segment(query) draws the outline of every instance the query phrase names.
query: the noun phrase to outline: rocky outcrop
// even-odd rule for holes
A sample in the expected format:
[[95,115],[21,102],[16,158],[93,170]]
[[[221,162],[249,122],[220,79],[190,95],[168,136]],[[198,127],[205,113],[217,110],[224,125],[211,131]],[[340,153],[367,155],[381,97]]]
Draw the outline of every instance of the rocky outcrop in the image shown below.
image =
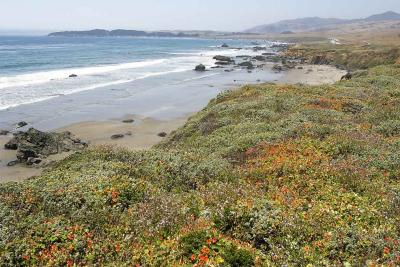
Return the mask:
[[228,65],[235,64],[235,62],[232,58],[225,56],[218,55],[213,57],[214,60],[217,60],[216,65]]
[[261,56],[260,55],[253,57],[254,60],[261,61],[266,61],[266,57],[265,56]]
[[225,43],[224,43],[220,46],[223,48],[229,48],[229,45]]
[[256,46],[254,48],[253,46],[253,51],[257,52],[258,51],[268,50],[267,49],[266,47]]
[[195,67],[195,71],[206,71],[206,66],[202,64],[200,64]]
[[77,138],[70,132],[56,133],[49,133],[40,131],[33,128],[31,128],[27,131],[14,133],[14,137],[9,142],[5,144],[5,149],[12,150],[17,150],[17,160],[21,163],[32,164],[40,162],[43,158],[64,152],[77,151],[86,148],[88,144]]
[[216,56],[215,56],[212,58],[218,61],[222,61],[231,62],[234,60],[231,58],[226,56],[218,55]]
[[244,61],[246,62],[239,63],[238,66],[242,67],[246,67],[248,69],[253,69],[254,67],[253,63],[249,61]]

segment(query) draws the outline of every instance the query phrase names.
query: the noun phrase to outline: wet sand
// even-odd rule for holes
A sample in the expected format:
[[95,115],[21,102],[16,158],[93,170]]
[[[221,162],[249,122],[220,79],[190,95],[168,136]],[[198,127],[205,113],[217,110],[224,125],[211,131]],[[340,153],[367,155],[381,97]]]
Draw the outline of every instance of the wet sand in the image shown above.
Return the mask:
[[[180,127],[184,125],[187,120],[192,113],[186,113],[178,118],[171,118],[163,120],[144,116],[126,115],[120,118],[103,121],[85,121],[71,124],[57,129],[56,132],[70,131],[81,139],[89,142],[90,146],[103,145],[108,145],[117,146],[133,150],[147,149],[160,142],[163,138],[157,135],[163,131],[168,134]],[[282,72],[280,78],[273,81],[280,84],[296,84],[300,83],[312,85],[327,84],[337,82],[345,72],[330,66],[320,66],[302,65],[303,69],[293,69],[288,71]],[[15,151],[8,151],[3,149],[4,145],[13,136],[10,135],[6,136],[0,136],[0,182],[21,181],[30,177],[39,175],[44,168],[30,168],[19,165],[7,168],[6,164],[15,158]],[[69,155],[67,154],[50,156],[46,161],[52,161],[59,160]],[[123,138],[112,140],[111,136],[117,134],[124,134]],[[122,121],[128,119],[133,119],[134,123],[123,123]],[[237,87],[239,83],[232,83],[231,87]]]

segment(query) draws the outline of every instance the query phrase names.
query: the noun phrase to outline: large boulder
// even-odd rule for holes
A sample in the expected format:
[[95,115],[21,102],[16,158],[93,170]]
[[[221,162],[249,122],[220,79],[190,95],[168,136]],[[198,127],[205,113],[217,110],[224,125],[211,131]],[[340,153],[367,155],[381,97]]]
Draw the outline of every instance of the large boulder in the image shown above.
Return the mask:
[[206,66],[202,64],[200,64],[195,67],[195,71],[206,71]]
[[253,69],[254,67],[253,63],[249,61],[244,61],[246,62],[242,62],[238,64],[240,67],[246,67],[248,69]]
[[5,149],[17,150],[17,158],[20,163],[28,163],[40,162],[40,159],[45,158],[48,156],[71,151],[77,151],[87,147],[86,143],[77,138],[69,132],[55,133],[49,133],[40,131],[30,127],[29,131],[15,133],[13,138],[9,142],[5,144]]
[[215,56],[212,58],[218,61],[227,62],[233,62],[235,61],[231,58],[226,56],[218,55],[216,56]]
[[259,56],[254,56],[253,59],[259,61],[266,61],[266,57],[264,56],[263,56],[257,55]]

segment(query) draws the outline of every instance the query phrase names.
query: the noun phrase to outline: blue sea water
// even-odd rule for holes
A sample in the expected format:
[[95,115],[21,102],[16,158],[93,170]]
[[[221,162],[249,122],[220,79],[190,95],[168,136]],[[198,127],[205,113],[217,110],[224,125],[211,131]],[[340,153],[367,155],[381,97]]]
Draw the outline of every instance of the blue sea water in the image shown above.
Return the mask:
[[[34,103],[61,96],[104,87],[118,85],[144,79],[161,76],[168,80],[169,74],[181,73],[191,71],[196,64],[202,63],[209,67],[213,66],[212,56],[218,54],[235,55],[239,54],[240,50],[219,48],[223,42],[228,42],[231,47],[243,47],[250,46],[251,40],[229,40],[185,39],[150,38],[72,38],[50,37],[0,37],[0,110],[8,109],[22,105]],[[77,78],[68,78],[72,74],[77,74]]]

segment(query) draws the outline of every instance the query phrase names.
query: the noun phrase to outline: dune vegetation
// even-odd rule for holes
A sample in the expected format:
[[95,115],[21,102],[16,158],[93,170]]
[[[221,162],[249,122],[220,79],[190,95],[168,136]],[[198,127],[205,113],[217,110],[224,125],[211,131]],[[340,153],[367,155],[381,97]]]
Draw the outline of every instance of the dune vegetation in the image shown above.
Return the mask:
[[246,87],[220,94],[201,111],[188,120],[185,126],[173,133],[162,143],[147,151],[134,152],[103,147],[89,149],[75,154],[57,164],[40,176],[21,183],[0,184],[0,266],[28,265],[75,266],[97,265],[102,266],[349,266],[400,265],[400,66],[391,59],[375,66],[360,66],[365,70],[356,72],[352,80],[319,86],[266,84]]

